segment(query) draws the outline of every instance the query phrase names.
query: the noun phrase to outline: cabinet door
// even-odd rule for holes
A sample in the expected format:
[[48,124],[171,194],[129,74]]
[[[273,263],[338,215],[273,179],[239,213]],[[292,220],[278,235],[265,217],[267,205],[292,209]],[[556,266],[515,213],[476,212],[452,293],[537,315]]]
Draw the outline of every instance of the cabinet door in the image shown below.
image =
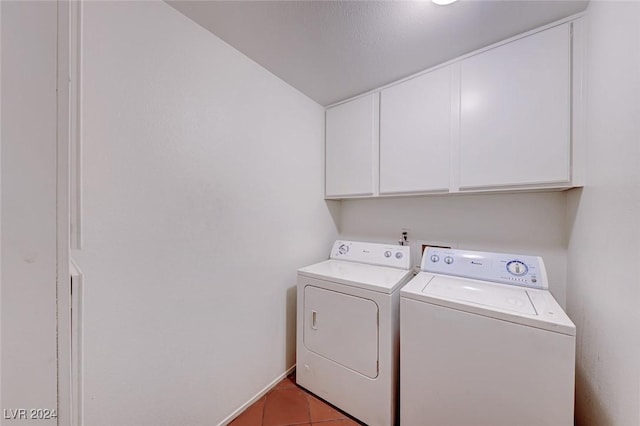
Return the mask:
[[564,24],[512,42],[463,60],[461,64],[460,189],[479,187],[506,186],[567,182],[570,178],[570,117],[571,83],[570,24]]
[[380,121],[380,193],[423,192],[448,190],[450,173],[451,117],[451,67],[444,67],[383,90],[381,94]]
[[378,130],[378,94],[374,93],[326,110],[326,130],[325,193],[327,197],[371,195],[375,192],[374,177],[377,172],[374,168],[377,152]]

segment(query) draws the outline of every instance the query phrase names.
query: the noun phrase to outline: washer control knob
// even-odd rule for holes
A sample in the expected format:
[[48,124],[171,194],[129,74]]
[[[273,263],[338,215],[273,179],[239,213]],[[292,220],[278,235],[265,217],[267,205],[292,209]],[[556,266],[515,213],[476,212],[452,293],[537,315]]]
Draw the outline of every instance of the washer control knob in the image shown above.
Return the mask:
[[344,255],[344,254],[348,253],[350,247],[345,244],[341,244],[338,249],[339,253],[340,254]]
[[439,261],[439,256],[434,254],[435,255],[431,255],[430,260],[435,263]]
[[387,258],[391,257],[391,253],[392,255],[391,251],[388,250],[384,252],[384,256]]
[[507,271],[511,274],[515,276],[523,276],[527,274],[528,270],[528,266],[523,262],[519,260],[512,260],[507,263]]
[[396,252],[395,255],[396,259],[402,259],[403,257],[403,253],[401,252]]
[[445,263],[448,264],[452,264],[454,262],[454,258],[450,256],[446,256],[444,259]]

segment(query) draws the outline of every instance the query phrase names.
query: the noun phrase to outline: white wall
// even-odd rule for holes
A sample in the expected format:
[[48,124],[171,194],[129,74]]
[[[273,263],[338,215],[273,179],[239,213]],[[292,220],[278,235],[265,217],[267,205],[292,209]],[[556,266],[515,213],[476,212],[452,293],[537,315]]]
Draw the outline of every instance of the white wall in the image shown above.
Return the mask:
[[[56,383],[56,53],[57,7],[55,2],[19,2],[1,1],[1,13],[2,154],[1,173],[2,186],[1,211],[2,225],[1,304],[2,343],[1,356],[1,408],[7,410],[39,408],[55,409],[57,404]],[[56,420],[5,420],[3,411],[3,424],[37,425],[56,425]]]
[[577,326],[577,377],[576,416],[578,425],[609,426],[640,425],[640,277],[638,270],[640,259],[640,2],[591,2],[589,7],[588,80],[587,92],[588,100],[587,122],[588,152],[587,183],[582,191],[572,191],[568,198],[568,226],[570,233],[568,256],[568,312]]
[[328,206],[323,200],[323,109],[163,2],[86,2],[84,13],[84,208],[83,249],[73,254],[85,275],[85,416],[87,425],[216,425],[295,363],[295,269],[325,258],[338,231]]
[[544,259],[550,282],[550,289],[560,304],[564,304],[566,285],[565,193],[561,192],[545,193],[490,194],[351,200],[342,202],[340,228],[342,238],[372,241],[393,242],[398,240],[403,227],[408,229],[414,263],[419,265],[419,241],[448,243],[457,248],[539,255]]

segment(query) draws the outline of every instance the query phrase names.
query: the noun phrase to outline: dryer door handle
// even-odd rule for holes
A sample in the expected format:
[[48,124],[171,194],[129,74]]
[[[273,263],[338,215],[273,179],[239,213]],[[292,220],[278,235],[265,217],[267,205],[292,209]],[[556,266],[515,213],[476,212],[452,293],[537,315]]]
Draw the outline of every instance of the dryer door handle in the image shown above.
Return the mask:
[[312,311],[312,323],[311,328],[315,330],[317,330],[317,311],[313,310]]

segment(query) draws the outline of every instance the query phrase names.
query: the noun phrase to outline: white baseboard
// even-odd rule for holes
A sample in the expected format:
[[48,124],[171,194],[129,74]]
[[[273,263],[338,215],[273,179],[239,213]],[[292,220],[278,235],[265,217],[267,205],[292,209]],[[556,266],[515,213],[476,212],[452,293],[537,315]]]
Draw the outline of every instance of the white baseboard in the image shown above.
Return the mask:
[[257,401],[279,383],[283,379],[289,375],[295,368],[295,364],[288,369],[282,374],[276,378],[270,383],[261,390],[254,396],[248,401],[237,409],[220,423],[218,426],[226,426],[237,417],[245,410],[250,406]]

